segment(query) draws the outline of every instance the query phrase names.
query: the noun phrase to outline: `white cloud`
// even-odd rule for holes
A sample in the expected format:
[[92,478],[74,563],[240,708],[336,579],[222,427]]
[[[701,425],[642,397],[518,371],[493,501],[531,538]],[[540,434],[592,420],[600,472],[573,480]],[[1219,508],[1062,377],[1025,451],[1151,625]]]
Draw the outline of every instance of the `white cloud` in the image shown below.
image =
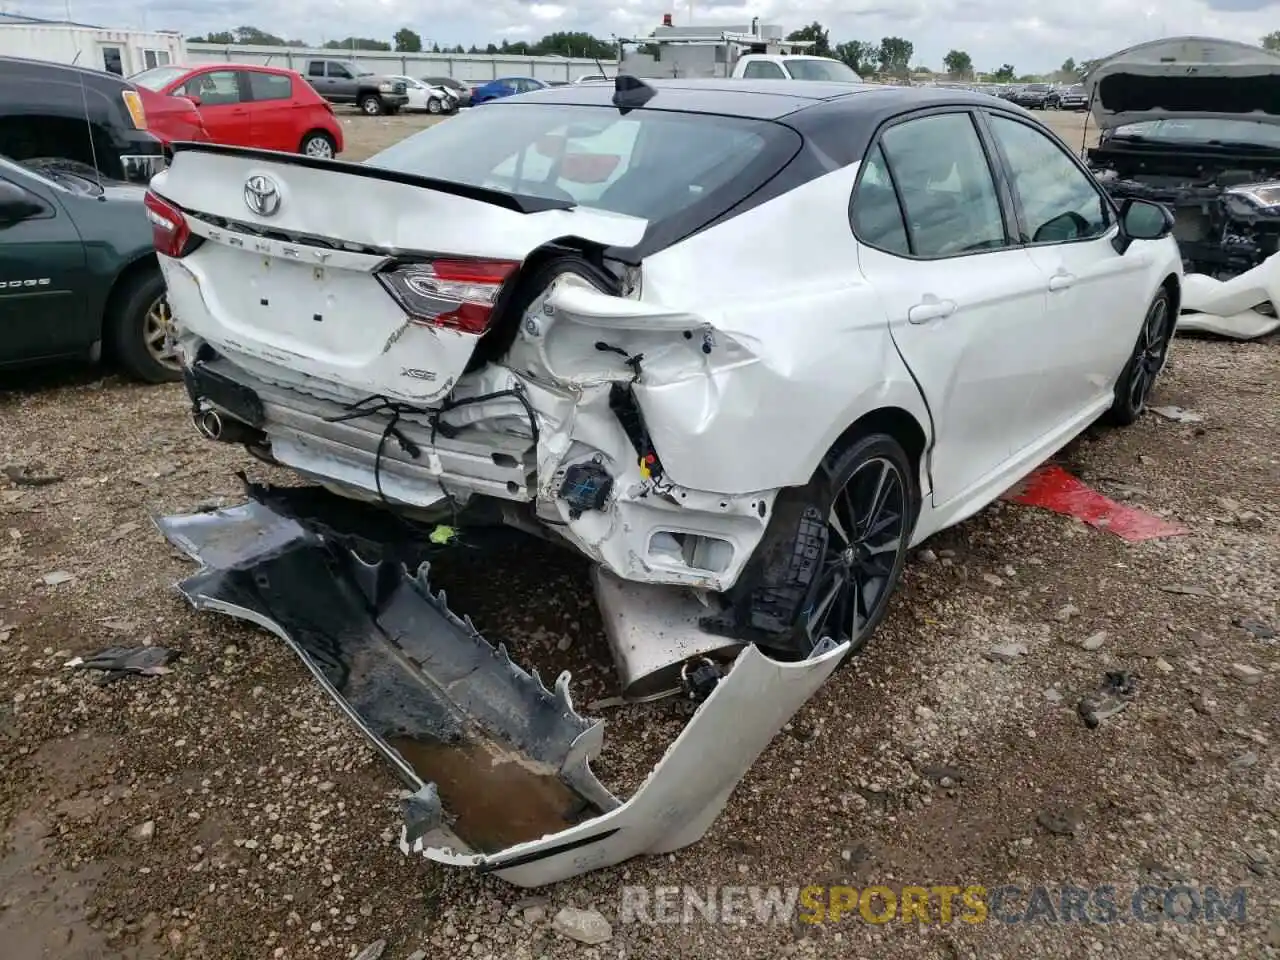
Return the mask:
[[[1268,0],[1168,0],[1157,6],[1150,0],[1115,0],[1111,3],[1039,3],[1029,6],[1020,0],[695,0],[696,23],[748,23],[754,16],[793,30],[817,19],[829,30],[832,42],[855,39],[876,42],[884,36],[899,36],[914,43],[914,62],[938,69],[947,50],[966,50],[980,70],[1010,62],[1022,73],[1056,68],[1067,56],[1080,60],[1104,55],[1129,45],[1162,36],[1198,34],[1256,42],[1260,36],[1280,26],[1268,12]],[[111,26],[180,30],[189,35],[247,25],[316,43],[353,35],[387,39],[403,25],[442,45],[528,40],[556,31],[585,31],[600,37],[645,35],[670,11],[679,25],[689,21],[688,0],[567,0],[563,3],[498,0],[472,5],[450,0],[344,0],[222,0],[217,4],[202,0],[71,0],[71,18]],[[58,19],[66,17],[65,0],[21,0],[8,5],[9,11]]]

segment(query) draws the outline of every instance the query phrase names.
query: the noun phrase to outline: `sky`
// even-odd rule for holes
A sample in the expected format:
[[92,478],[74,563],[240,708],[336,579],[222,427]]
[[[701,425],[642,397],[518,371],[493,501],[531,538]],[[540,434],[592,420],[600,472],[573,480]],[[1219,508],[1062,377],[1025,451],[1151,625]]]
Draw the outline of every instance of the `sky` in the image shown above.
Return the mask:
[[997,0],[759,0],[743,5],[742,0],[697,0],[694,9],[659,0],[327,0],[0,0],[0,11],[60,19],[69,18],[102,26],[178,30],[189,36],[246,25],[316,43],[353,35],[387,39],[403,25],[441,46],[536,39],[555,31],[586,31],[598,37],[647,35],[668,11],[678,24],[746,24],[755,16],[790,31],[817,20],[830,31],[831,43],[899,36],[914,43],[913,63],[940,70],[944,55],[953,48],[968,51],[977,70],[992,70],[1008,62],[1021,74],[1054,70],[1069,56],[1077,61],[1103,56],[1133,44],[1165,36],[1193,35],[1221,37],[1255,43],[1263,35],[1280,28],[1280,2],[1270,11],[1267,0],[1111,0],[1104,3]]

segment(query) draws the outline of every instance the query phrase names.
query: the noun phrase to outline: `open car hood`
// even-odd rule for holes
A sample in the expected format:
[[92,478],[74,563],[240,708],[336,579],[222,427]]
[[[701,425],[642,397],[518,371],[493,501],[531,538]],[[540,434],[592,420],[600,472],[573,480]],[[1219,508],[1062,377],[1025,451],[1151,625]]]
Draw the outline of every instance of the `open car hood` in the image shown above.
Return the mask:
[[1258,47],[1234,41],[1199,37],[1180,37],[1148,42],[1122,50],[1099,62],[1084,80],[1092,105],[1092,115],[1100,128],[1109,129],[1133,123],[1169,118],[1244,119],[1280,124],[1280,56]]

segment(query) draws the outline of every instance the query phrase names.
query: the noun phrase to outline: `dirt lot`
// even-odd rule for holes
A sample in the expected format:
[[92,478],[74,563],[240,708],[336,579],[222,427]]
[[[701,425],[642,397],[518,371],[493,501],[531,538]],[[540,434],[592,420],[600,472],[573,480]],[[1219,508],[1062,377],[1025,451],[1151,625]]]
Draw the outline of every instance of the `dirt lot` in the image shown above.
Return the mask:
[[[1155,402],[1191,409],[1204,420],[1185,424],[1150,415],[1126,431],[1091,430],[1060,459],[1098,489],[1185,524],[1188,536],[1133,544],[1053,514],[1000,503],[917,551],[890,616],[866,654],[836,676],[771,744],[703,842],[672,857],[642,860],[529,896],[527,891],[401,856],[395,846],[397,784],[276,638],[214,615],[194,615],[171,588],[190,568],[149,525],[148,516],[238,500],[237,469],[263,479],[271,472],[234,448],[197,440],[180,387],[141,388],[99,371],[46,371],[0,380],[0,461],[57,480],[37,487],[0,478],[0,950],[7,959],[348,957],[384,938],[388,960],[423,950],[431,957],[718,957],[1056,958],[1280,956],[1280,640],[1280,340],[1246,345],[1179,339]],[[621,885],[744,885],[1071,884],[1115,884],[1121,905],[1138,885],[1247,888],[1246,921],[1085,924],[829,924],[640,926],[617,923]],[[462,553],[436,570],[453,603],[545,676],[570,666],[579,705],[613,694],[612,671],[583,566],[573,555],[533,545],[516,557]],[[620,792],[632,791],[688,716],[681,702],[611,710],[600,778]],[[183,655],[170,674],[100,686],[63,662],[111,644],[175,646]],[[1118,669],[1138,678],[1129,708],[1090,730],[1077,715],[1076,702]],[[551,932],[551,918],[562,907],[596,908],[614,924],[610,941],[588,948]],[[422,121],[350,118],[348,158],[360,159]],[[1050,113],[1049,120],[1079,134],[1078,118]],[[1011,643],[1026,648],[1003,663],[992,650]]]

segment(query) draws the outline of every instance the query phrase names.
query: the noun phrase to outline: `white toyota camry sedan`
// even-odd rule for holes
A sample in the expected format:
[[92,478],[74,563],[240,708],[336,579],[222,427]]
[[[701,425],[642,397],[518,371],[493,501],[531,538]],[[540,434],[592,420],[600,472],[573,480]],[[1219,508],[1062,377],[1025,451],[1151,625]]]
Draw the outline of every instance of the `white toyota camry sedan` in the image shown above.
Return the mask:
[[[697,841],[769,738],[881,621],[911,546],[978,511],[1101,416],[1120,426],[1138,419],[1164,363],[1184,290],[1170,213],[1143,200],[1114,204],[1069,148],[1024,110],[989,96],[954,91],[789,81],[643,81],[627,77],[502,99],[416,134],[362,164],[203,144],[180,145],[146,197],[197,429],[312,480],[310,487],[251,488],[252,504],[159,522],[164,533],[204,564],[181,588],[191,601],[265,625],[290,644],[409,785],[401,848],[533,886]],[[573,708],[567,672],[549,690],[432,593],[411,541],[448,541],[450,529],[499,520],[578,550],[594,563],[595,586],[624,697],[637,700],[683,689],[701,704],[654,772],[625,804],[590,773],[604,728]],[[516,796],[509,824],[481,823],[503,803],[455,815],[478,798]]]
[[595,560],[610,591],[632,584],[693,588],[712,605],[698,620],[702,632],[804,657],[822,637],[857,648],[881,620],[910,546],[973,514],[1101,416],[1122,425],[1136,420],[1165,361],[1181,293],[1180,260],[1165,208],[1137,200],[1117,207],[1065,144],[1024,110],[979,93],[837,84],[733,81],[623,81],[575,85],[504,100],[414,135],[360,165],[211,145],[181,145],[147,198],[199,425],[206,435],[240,443],[341,493],[422,519],[493,501],[512,522],[546,531]]

